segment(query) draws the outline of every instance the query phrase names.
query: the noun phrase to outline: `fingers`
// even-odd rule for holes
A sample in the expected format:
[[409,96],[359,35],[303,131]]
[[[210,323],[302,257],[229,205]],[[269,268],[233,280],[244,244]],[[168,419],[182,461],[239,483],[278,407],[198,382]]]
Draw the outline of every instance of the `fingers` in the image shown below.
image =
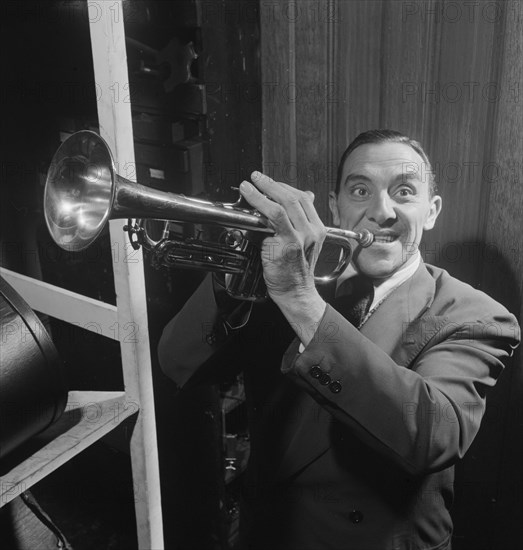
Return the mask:
[[282,205],[272,200],[247,181],[243,181],[240,185],[240,192],[247,202],[267,218],[277,233],[284,234],[290,234],[293,230],[293,226],[285,209]]
[[314,206],[314,200],[315,196],[313,192],[309,190],[303,191],[297,189],[283,182],[276,182],[271,178],[259,172],[253,172],[251,177],[256,185],[259,183],[264,186],[265,190],[263,192],[275,200],[285,205],[287,200],[298,200],[309,222],[316,224],[322,223]]
[[[248,202],[275,223],[284,223],[286,216],[293,227],[299,230],[309,224],[322,226],[323,225],[314,207],[314,194],[310,191],[302,191],[284,183],[274,181],[272,178],[259,172],[253,172],[251,178],[259,193],[247,194],[242,193]],[[275,204],[283,206],[284,213]],[[265,201],[259,195],[265,195]],[[248,189],[244,184],[244,190]]]

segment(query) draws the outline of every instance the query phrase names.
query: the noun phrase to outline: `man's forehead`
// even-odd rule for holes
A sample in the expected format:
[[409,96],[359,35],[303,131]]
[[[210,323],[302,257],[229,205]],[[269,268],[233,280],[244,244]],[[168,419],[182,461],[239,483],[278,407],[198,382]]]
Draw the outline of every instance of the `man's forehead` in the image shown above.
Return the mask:
[[343,171],[345,176],[356,173],[370,174],[384,170],[388,171],[392,171],[396,174],[402,174],[409,178],[414,176],[423,174],[428,168],[422,158],[413,148],[408,145],[400,143],[381,143],[379,144],[366,144],[359,147],[352,152],[348,157],[345,162]]

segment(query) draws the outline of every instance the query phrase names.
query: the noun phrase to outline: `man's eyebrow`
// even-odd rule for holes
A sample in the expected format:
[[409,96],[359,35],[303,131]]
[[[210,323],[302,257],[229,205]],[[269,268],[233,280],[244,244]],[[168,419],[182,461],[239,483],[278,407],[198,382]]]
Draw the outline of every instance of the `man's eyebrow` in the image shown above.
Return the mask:
[[345,184],[356,181],[360,181],[371,182],[371,179],[367,176],[360,174],[354,173],[356,174],[349,174],[346,178],[344,182],[344,184]]

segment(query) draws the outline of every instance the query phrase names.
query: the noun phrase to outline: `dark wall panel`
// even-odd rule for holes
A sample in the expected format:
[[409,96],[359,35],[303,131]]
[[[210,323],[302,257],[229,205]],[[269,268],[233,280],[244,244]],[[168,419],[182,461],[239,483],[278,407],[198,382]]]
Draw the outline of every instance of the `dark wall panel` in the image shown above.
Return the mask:
[[[522,246],[523,224],[523,103],[520,95],[523,82],[523,9],[507,13],[500,60],[499,99],[496,103],[491,154],[494,172],[489,185],[486,206],[485,242],[490,252],[488,260],[483,263],[481,282],[484,290],[502,302],[521,320],[523,316],[522,304],[523,286],[523,250]],[[496,415],[491,423],[494,429],[502,433],[502,453],[498,464],[499,480],[496,496],[495,532],[493,537],[496,548],[509,548],[514,540],[523,540],[523,526],[521,522],[523,515],[523,403],[523,364],[521,351],[519,350],[495,395]]]
[[[359,132],[372,128],[395,128],[421,141],[432,161],[445,206],[435,229],[425,235],[421,250],[426,260],[448,270],[451,274],[487,292],[521,318],[523,206],[523,144],[521,87],[523,83],[522,2],[475,2],[438,0],[391,2],[376,0],[333,0],[325,3],[323,18],[314,15],[316,2],[299,2],[299,12],[286,0],[271,8],[271,17],[262,17],[262,80],[296,83],[297,91],[326,84],[332,93],[318,101],[302,93],[291,100],[274,101],[265,93],[262,98],[264,164],[297,163],[293,182],[284,171],[271,174],[301,188],[312,189],[316,195],[316,206],[325,222],[329,222],[327,194],[333,183],[332,167],[343,150]],[[512,548],[523,536],[517,518],[523,514],[523,417],[522,412],[523,380],[520,355],[515,356],[491,396],[482,431],[458,469],[454,548],[471,550]],[[331,176],[324,179],[310,176],[310,166],[330,166]]]

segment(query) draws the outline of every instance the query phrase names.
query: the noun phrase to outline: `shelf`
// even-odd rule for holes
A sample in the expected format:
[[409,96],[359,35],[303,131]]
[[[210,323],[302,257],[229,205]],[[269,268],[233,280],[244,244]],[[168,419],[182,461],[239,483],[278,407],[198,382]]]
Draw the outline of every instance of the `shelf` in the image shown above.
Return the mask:
[[76,391],[71,391],[68,395],[68,400],[64,413],[57,422],[33,438],[6,458],[0,467],[0,507],[15,498],[112,430],[124,420],[138,411],[138,405],[127,400],[124,392]]

